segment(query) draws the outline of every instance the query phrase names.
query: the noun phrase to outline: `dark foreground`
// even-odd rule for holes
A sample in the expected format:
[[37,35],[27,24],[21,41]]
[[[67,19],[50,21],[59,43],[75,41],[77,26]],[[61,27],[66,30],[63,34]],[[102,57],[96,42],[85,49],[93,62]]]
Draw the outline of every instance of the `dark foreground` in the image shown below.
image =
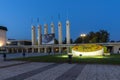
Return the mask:
[[14,61],[0,61],[0,80],[120,80],[120,75],[119,77],[120,72],[119,69],[120,71],[120,66],[118,65],[110,65],[94,64],[76,64],[60,63],[50,63],[34,62],[30,62]]

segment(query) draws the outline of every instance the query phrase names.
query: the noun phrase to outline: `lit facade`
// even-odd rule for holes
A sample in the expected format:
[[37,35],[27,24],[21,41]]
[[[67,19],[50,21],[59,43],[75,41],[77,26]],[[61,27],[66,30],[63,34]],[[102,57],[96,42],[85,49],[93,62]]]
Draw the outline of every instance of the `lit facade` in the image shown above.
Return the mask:
[[6,46],[6,38],[7,40],[6,36],[7,28],[2,26],[0,26],[0,47],[5,46]]

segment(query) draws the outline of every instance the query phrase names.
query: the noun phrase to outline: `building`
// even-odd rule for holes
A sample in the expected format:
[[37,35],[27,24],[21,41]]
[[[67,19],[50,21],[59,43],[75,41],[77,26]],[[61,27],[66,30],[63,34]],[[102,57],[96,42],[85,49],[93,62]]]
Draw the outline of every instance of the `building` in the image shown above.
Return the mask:
[[[29,40],[8,40],[7,42],[7,46],[6,43],[6,34],[7,28],[2,26],[0,26],[0,46],[3,46],[4,48],[4,45],[8,53],[20,53],[24,52],[29,53],[47,53],[49,52],[54,53],[58,52],[59,53],[63,53],[63,52],[66,48],[66,52],[69,53],[70,50],[69,50],[71,46],[80,45],[78,44],[71,44],[70,41],[70,21],[68,20],[66,20],[66,39],[67,37],[66,43],[68,44],[62,44],[62,24],[59,20],[58,25],[58,40],[59,44],[48,44],[49,41],[53,40],[54,35],[52,38],[51,35],[52,34],[56,35],[55,34],[55,29],[54,29],[55,27],[53,21],[50,26],[51,26],[51,33],[48,33],[48,25],[45,24],[44,29],[44,31],[42,35],[42,26],[39,24],[37,29],[36,26],[32,26],[31,33],[32,31],[31,38],[33,39]],[[112,53],[118,53],[118,52],[120,49],[120,43],[95,43],[98,44],[105,46],[109,47],[108,48],[108,52],[109,51]],[[42,37],[43,36],[45,37],[44,42],[45,40],[46,42],[46,44],[44,44],[41,42],[44,40],[41,39]],[[36,32],[38,32],[37,35],[36,37]],[[37,41],[37,37],[38,35],[38,39]],[[63,31],[65,31],[64,29]]]
[[7,38],[6,37],[7,27],[1,26],[0,27],[0,47],[5,46],[6,46],[6,42]]
[[29,40],[8,40],[6,45],[9,46],[14,46],[12,45],[16,46],[20,46],[25,45],[23,46],[27,45],[25,46],[29,45],[29,46],[33,43]]

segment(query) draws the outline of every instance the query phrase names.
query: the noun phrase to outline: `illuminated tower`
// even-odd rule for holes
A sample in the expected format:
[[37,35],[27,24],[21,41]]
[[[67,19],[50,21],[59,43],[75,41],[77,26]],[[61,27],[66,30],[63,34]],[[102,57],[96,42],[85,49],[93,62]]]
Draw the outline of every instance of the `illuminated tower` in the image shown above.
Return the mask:
[[35,26],[32,26],[32,45],[35,45],[36,43],[36,35]]
[[54,34],[55,32],[54,24],[55,23],[51,22],[51,33]]
[[44,24],[44,34],[48,34],[48,25],[46,24]]
[[7,28],[2,26],[0,26],[0,47],[7,45],[6,44],[6,39],[7,37],[6,36]]
[[58,25],[58,36],[59,44],[62,44],[62,24],[59,20]]
[[66,43],[69,44],[70,44],[70,23],[68,19],[66,22]]
[[41,25],[38,25],[38,45],[41,45],[42,40],[41,42],[42,38],[42,33],[41,35],[42,31]]

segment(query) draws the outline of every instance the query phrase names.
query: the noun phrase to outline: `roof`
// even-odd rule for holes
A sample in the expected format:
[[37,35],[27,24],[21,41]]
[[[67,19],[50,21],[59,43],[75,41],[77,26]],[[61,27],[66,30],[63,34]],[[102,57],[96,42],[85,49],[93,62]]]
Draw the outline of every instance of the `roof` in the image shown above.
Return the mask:
[[31,42],[31,40],[7,40],[12,42],[15,41],[21,42],[24,41]]
[[7,28],[8,27],[0,26],[0,30],[3,30],[8,31]]

